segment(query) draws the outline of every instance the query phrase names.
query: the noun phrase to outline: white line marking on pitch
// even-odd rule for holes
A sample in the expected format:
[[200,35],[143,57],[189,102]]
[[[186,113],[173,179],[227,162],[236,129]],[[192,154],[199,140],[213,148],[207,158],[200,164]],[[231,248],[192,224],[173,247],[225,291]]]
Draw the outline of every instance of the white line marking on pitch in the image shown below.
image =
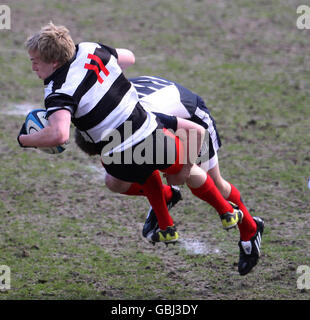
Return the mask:
[[181,245],[188,253],[192,254],[201,255],[205,255],[213,253],[219,253],[220,251],[219,249],[215,248],[211,248],[209,247],[204,243],[194,239],[188,239],[186,240],[181,240],[179,241]]
[[25,103],[20,103],[22,104],[12,105],[8,106],[7,109],[1,111],[2,114],[11,115],[22,115],[26,116],[31,110],[40,108],[42,108],[34,105],[35,104]]

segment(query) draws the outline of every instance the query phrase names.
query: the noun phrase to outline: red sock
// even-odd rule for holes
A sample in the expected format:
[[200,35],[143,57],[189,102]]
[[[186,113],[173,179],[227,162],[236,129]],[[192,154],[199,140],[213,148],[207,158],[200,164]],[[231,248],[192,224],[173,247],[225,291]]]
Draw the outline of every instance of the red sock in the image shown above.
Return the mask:
[[149,200],[150,204],[153,208],[157,218],[159,227],[162,230],[166,230],[167,226],[171,226],[174,224],[172,219],[168,211],[166,204],[166,200],[164,192],[165,189],[162,183],[161,176],[157,170],[152,173],[152,174],[142,186],[143,187],[143,191],[145,195]]
[[[127,191],[123,193],[124,195],[135,196],[145,196],[145,194],[143,190],[143,185],[142,185],[138,183],[132,183],[130,187]],[[168,202],[172,197],[173,193],[171,187],[171,186],[163,184],[163,188],[166,202]]]
[[163,184],[164,192],[166,203],[172,198],[173,194],[171,186]]
[[221,215],[227,212],[233,212],[233,208],[229,203],[228,201],[224,199],[222,195],[215,185],[213,180],[210,175],[207,175],[207,179],[203,185],[197,188],[190,188],[190,189],[194,195],[203,200],[215,208],[219,215]]
[[240,193],[236,187],[230,183],[231,187],[231,192],[227,200],[232,202],[236,204],[244,214],[243,219],[241,224],[239,223],[238,225],[240,233],[240,236],[241,240],[245,241],[249,241],[255,234],[257,229],[257,226],[255,222],[244,204],[241,197]]

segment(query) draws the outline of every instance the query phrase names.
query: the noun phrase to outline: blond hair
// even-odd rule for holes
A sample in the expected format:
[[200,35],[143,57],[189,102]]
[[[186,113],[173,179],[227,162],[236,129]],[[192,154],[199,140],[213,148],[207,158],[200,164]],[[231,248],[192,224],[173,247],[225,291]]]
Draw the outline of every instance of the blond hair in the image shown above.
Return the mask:
[[74,56],[75,52],[75,45],[71,37],[67,28],[63,26],[56,26],[51,22],[43,27],[42,27],[40,31],[27,39],[25,45],[28,51],[38,51],[41,59],[46,63],[57,62],[62,65],[68,61]]

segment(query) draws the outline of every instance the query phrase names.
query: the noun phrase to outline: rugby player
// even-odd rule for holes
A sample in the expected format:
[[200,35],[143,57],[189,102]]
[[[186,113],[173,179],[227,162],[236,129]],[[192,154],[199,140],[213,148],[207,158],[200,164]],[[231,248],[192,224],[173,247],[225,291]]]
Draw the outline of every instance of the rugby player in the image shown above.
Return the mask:
[[[204,141],[199,159],[201,168],[207,173],[209,181],[211,177],[214,181],[215,185],[225,199],[236,205],[241,211],[243,215],[235,224],[232,219],[228,221],[220,214],[221,220],[225,229],[229,229],[237,224],[240,232],[240,241],[238,242],[240,253],[238,268],[240,274],[245,276],[257,264],[260,254],[261,239],[263,234],[264,224],[263,220],[259,217],[252,217],[242,199],[239,191],[234,185],[223,178],[220,172],[218,157],[218,151],[221,146],[221,141],[217,130],[215,121],[202,98],[198,95],[177,83],[163,78],[151,76],[142,76],[129,79],[136,89],[142,106],[147,110],[159,115],[162,114],[187,119],[196,123],[204,127],[207,133]],[[108,174],[106,176],[106,184],[110,190],[129,195],[139,195],[142,191],[136,190],[131,184],[117,180]],[[144,237],[151,239],[153,234],[158,228],[156,214],[151,206],[142,232]],[[178,188],[172,186],[164,185],[167,205],[170,210],[181,198],[181,194]],[[189,186],[194,195],[203,200],[209,203],[212,201],[204,188],[193,188]],[[91,154],[91,145],[86,143],[77,129],[76,134],[76,141],[79,147],[87,153]],[[177,130],[176,125],[171,127],[172,122],[165,122],[165,118],[161,117],[166,128]],[[216,200],[213,205],[216,209]]]
[[[176,127],[187,132],[194,129],[197,134],[194,141],[189,134],[178,137],[166,130],[159,117],[143,108],[139,102],[137,92],[132,84],[123,74],[122,69],[134,63],[134,54],[125,49],[116,49],[96,42],[83,42],[75,45],[67,28],[50,23],[26,40],[26,45],[33,70],[45,84],[45,104],[49,126],[28,136],[23,123],[17,139],[21,147],[52,147],[60,145],[69,140],[71,122],[99,151],[103,165],[110,176],[117,180],[126,182],[131,186],[129,193],[142,192],[148,199],[155,213],[159,227],[152,235],[152,242],[177,242],[178,234],[166,204],[165,188],[158,170],[165,172],[167,179],[170,183],[181,184],[185,182],[193,188],[204,189],[210,198],[210,202],[217,202],[219,212],[228,222],[232,219],[237,223],[242,210],[235,209],[225,200],[214,186],[212,179],[207,177],[204,171],[194,163],[198,155],[205,132],[203,127],[190,121],[179,118],[176,119]],[[146,140],[156,142],[160,139],[162,148],[152,148],[151,163],[137,163],[134,158],[130,164],[124,161],[127,153],[134,154]],[[121,134],[121,141],[103,154],[102,150],[110,143],[111,132]],[[184,154],[190,149],[183,146],[197,144],[197,155]],[[161,163],[156,163],[158,152],[163,153],[165,161]],[[131,136],[124,135],[127,123],[131,124]],[[109,162],[110,158],[114,158],[115,154],[119,155],[121,163]],[[168,161],[171,150],[174,156],[174,163]],[[165,122],[175,121],[168,117]]]

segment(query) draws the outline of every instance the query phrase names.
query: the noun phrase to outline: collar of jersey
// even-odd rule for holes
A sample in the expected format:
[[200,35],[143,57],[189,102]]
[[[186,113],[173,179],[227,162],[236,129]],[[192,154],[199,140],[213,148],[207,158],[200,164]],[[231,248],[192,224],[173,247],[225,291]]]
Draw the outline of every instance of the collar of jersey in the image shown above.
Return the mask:
[[54,79],[56,75],[61,73],[63,70],[67,69],[70,65],[76,58],[76,57],[78,50],[78,45],[76,45],[76,51],[73,57],[68,61],[60,67],[55,70],[51,75],[44,80],[44,85],[48,85],[50,82],[50,81]]

